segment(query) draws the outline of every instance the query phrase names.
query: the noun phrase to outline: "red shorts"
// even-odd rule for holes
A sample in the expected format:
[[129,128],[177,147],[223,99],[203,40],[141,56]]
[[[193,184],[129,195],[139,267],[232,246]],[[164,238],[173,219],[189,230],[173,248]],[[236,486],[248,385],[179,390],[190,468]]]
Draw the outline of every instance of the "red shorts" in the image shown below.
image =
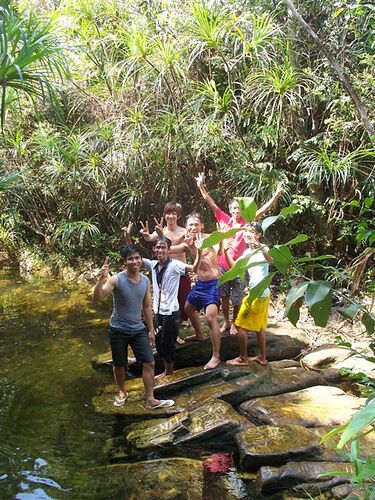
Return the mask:
[[178,293],[179,311],[181,320],[186,321],[188,318],[184,310],[185,303],[188,295],[191,289],[191,281],[190,276],[187,274],[180,277],[180,281]]

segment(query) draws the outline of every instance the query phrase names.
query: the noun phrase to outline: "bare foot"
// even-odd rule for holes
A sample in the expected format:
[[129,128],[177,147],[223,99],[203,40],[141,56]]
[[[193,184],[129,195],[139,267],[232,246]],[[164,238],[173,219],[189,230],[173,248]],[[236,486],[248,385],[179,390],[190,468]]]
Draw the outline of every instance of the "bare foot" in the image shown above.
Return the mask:
[[267,364],[267,360],[264,358],[260,356],[258,356],[250,358],[251,361],[254,361],[262,365],[263,366],[265,366]]
[[204,370],[208,370],[213,369],[217,367],[218,367],[221,362],[220,358],[212,357],[208,363],[204,366]]
[[190,342],[195,341],[202,342],[204,341],[204,337],[202,336],[194,335],[190,335],[192,336],[185,337],[184,341],[186,342]]
[[238,357],[227,361],[226,364],[233,366],[248,366],[248,359],[246,358]]
[[185,340],[178,336],[176,340],[176,342],[180,345],[184,345],[186,343]]
[[237,326],[236,328],[235,324],[232,324],[231,328],[230,329],[230,334],[233,335],[237,335],[238,333]]
[[230,330],[231,326],[229,323],[224,322],[221,326],[220,329],[220,333],[224,333]]

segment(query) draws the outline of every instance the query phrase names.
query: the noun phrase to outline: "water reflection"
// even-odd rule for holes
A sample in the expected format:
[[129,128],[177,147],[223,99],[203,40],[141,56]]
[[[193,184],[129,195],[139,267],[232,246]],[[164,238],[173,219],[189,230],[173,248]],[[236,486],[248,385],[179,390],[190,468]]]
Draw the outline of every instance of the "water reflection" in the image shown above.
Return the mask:
[[107,348],[106,323],[111,304],[106,302],[101,310],[92,307],[89,289],[75,287],[70,289],[56,282],[39,282],[25,283],[0,270],[0,309],[1,313],[0,338],[0,498],[64,498],[74,487],[79,478],[80,469],[99,464],[104,460],[101,454],[102,443],[112,434],[112,424],[94,413],[90,402],[97,384],[106,384],[110,379],[110,375],[94,373],[90,366],[90,357]]

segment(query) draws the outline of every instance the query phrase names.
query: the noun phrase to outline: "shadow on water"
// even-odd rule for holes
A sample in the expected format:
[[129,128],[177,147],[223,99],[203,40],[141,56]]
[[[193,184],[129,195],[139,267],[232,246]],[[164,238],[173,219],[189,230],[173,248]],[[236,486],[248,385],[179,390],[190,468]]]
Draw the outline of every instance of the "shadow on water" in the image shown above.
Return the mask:
[[[93,307],[90,298],[90,290],[82,285],[69,286],[55,281],[39,281],[25,282],[3,270],[0,274],[0,360],[0,499],[4,499],[128,498],[126,491],[132,479],[124,477],[125,489],[119,497],[117,484],[112,491],[104,466],[109,466],[109,458],[104,450],[109,440],[118,437],[123,430],[122,422],[114,418],[97,416],[90,402],[98,387],[112,382],[112,374],[93,371],[90,364],[91,357],[108,349],[107,324],[112,301]],[[233,466],[222,470],[214,470],[216,465],[204,467],[202,493],[198,496],[184,494],[167,498],[205,498],[209,499],[254,498],[235,477]],[[147,498],[162,498],[158,484],[164,484],[164,475],[153,483],[150,475]],[[187,448],[183,454],[177,449],[175,455],[205,461],[211,454]],[[222,480],[227,482],[233,493],[228,496],[220,486]],[[93,480],[101,469],[104,475],[100,484]],[[152,465],[152,460],[159,457],[159,453],[151,453],[146,459]],[[138,464],[131,460],[135,466],[145,467],[145,479],[149,473],[146,465]],[[157,470],[155,477],[163,472]]]

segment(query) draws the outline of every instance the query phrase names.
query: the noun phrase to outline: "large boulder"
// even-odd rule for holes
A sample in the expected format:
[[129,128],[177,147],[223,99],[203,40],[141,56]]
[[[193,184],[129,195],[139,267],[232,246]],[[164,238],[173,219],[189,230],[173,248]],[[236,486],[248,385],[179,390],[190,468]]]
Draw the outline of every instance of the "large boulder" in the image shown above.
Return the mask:
[[[299,356],[302,350],[306,348],[309,344],[309,340],[303,331],[294,327],[287,328],[283,327],[271,328],[267,330],[267,359],[271,361],[289,359],[293,359]],[[206,338],[203,342],[191,342],[177,346],[175,358],[175,368],[180,368],[204,365],[210,359],[212,351],[210,338]],[[226,334],[222,336],[221,355],[222,360],[224,361],[238,356],[239,348],[236,336]],[[110,370],[112,365],[112,357],[110,352],[92,358],[91,362],[94,369],[105,370]],[[255,334],[249,333],[248,338],[249,356],[255,356],[258,351],[256,338]],[[129,369],[136,373],[140,371],[140,366],[132,360],[129,363]],[[162,363],[158,354],[155,354],[155,361],[157,370],[162,368]]]
[[323,453],[323,446],[321,446],[319,437],[310,430],[302,426],[294,425],[288,426],[263,426],[246,429],[236,435],[235,438],[239,451],[240,463],[242,469],[256,469],[265,465],[281,465],[293,460],[302,460],[311,459]]
[[365,399],[348,395],[339,388],[327,386],[317,386],[302,390],[285,394],[274,396],[255,399],[243,403],[240,407],[240,412],[252,421],[270,425],[302,425],[306,427],[338,426],[348,421],[354,413],[360,409],[365,403]]

